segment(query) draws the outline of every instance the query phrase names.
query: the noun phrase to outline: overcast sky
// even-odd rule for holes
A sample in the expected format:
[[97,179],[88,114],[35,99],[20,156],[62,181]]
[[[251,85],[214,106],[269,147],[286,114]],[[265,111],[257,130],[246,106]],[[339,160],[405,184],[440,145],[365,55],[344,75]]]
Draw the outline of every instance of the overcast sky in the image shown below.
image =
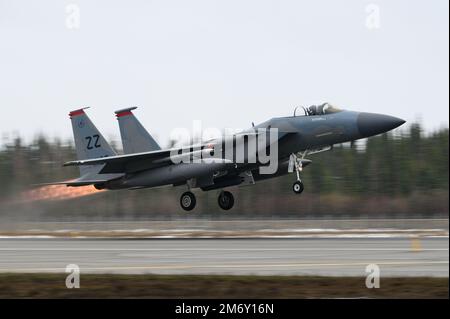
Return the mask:
[[295,105],[309,105],[328,101],[342,108],[395,115],[410,121],[420,118],[429,131],[448,125],[449,105],[449,0],[407,0],[363,1],[359,0],[281,1],[256,0],[122,1],[0,0],[0,107],[3,119],[0,125],[0,133],[18,132],[29,140],[39,131],[51,136],[71,137],[71,126],[67,115],[70,110],[86,106],[92,107],[88,114],[107,137],[119,137],[119,130],[112,111],[129,106],[139,106],[137,116],[162,145],[166,145],[172,129],[178,127],[192,128],[192,120],[202,120],[205,127],[244,128],[272,117],[291,115]]

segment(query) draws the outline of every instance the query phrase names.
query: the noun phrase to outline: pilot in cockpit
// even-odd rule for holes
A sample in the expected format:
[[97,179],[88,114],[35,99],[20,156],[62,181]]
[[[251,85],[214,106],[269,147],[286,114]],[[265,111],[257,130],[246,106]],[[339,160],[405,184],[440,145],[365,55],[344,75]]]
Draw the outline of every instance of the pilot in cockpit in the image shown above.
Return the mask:
[[314,105],[313,105],[306,109],[307,113],[308,116],[323,115],[325,115],[340,112],[341,110],[333,106],[328,103],[324,103],[324,104],[318,106]]
[[317,106],[313,105],[314,106],[310,106],[308,109],[308,115],[311,116],[317,115]]

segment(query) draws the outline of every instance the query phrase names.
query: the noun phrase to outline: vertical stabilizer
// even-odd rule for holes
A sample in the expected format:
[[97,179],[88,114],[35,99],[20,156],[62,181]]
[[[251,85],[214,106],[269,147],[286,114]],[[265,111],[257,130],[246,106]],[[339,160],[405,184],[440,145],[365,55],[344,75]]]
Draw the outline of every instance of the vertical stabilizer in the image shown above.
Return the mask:
[[133,107],[131,108],[123,109],[115,112],[119,123],[123,147],[125,154],[129,154],[153,151],[162,150],[158,144],[138,120],[131,111],[135,110],[138,107]]
[[[84,111],[86,108],[75,110],[69,113],[72,124],[73,131],[76,149],[78,160],[92,159],[96,158],[107,157],[116,155],[115,151],[114,151],[103,136],[95,126]],[[101,168],[101,166],[81,166],[80,171],[82,176],[88,174],[96,174]]]

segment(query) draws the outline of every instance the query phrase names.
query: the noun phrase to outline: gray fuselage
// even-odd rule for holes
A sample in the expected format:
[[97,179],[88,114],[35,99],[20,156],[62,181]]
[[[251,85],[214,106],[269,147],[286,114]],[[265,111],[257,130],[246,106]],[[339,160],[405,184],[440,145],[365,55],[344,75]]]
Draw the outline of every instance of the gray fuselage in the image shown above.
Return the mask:
[[[262,175],[258,170],[263,164],[258,161],[254,164],[245,153],[243,162],[237,162],[235,157],[229,158],[227,162],[201,162],[172,164],[124,176],[123,178],[108,183],[104,187],[109,189],[140,188],[154,187],[168,185],[182,185],[191,182],[190,187],[199,187],[205,190],[217,189],[241,184],[244,180],[241,175],[245,172],[252,172],[255,181],[265,179],[272,178],[287,174],[290,155],[305,151],[311,150],[368,137],[383,133],[393,129],[404,123],[401,119],[381,114],[365,113],[350,111],[340,111],[327,114],[273,118],[241,133],[240,136],[251,135],[261,129],[278,129],[277,148],[278,168],[275,173]],[[212,154],[213,157],[226,158],[222,152],[225,148],[225,139],[215,140],[208,142],[217,154]],[[232,145],[234,155],[242,142],[245,149],[249,148],[247,139],[239,139],[234,135]],[[269,147],[269,141],[265,147]]]

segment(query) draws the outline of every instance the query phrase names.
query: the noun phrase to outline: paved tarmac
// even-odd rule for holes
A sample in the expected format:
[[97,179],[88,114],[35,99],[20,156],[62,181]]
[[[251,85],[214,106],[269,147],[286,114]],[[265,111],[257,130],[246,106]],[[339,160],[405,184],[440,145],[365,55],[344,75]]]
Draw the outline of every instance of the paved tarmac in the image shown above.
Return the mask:
[[365,276],[366,265],[377,264],[380,268],[381,276],[426,276],[449,277],[449,238],[407,239],[403,238],[383,239],[378,238],[294,239],[136,239],[132,240],[116,239],[15,239],[0,239],[0,272],[64,272],[67,264],[77,264],[83,273],[111,273],[134,274],[150,273],[159,274],[220,274],[243,275],[320,275],[343,276]]

